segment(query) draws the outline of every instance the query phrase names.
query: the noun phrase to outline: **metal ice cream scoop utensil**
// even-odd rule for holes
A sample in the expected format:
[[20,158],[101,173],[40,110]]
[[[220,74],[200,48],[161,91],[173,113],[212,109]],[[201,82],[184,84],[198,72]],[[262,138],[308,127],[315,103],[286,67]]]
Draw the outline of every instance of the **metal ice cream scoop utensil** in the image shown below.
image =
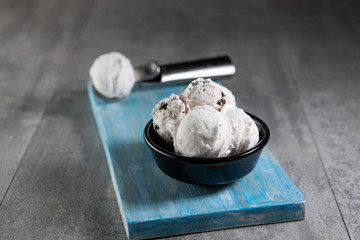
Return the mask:
[[217,57],[203,59],[191,61],[170,64],[162,65],[159,64],[155,61],[151,61],[143,65],[139,66],[134,69],[135,72],[136,82],[147,83],[156,83],[161,82],[161,83],[174,81],[185,80],[191,80],[202,77],[203,78],[220,78],[229,77],[235,74],[236,69],[231,60],[228,56],[221,56]]
[[[135,83],[138,82],[141,84],[162,83],[183,80],[193,80],[197,78],[215,78],[217,79],[234,75],[235,71],[235,67],[228,56],[223,56],[197,60],[170,64],[163,65],[159,65],[155,60],[143,65],[133,68],[129,60],[123,54],[116,52],[111,52],[100,56],[95,60],[90,70],[90,81],[93,87],[94,92],[108,99],[114,100],[123,98],[129,95]],[[132,79],[129,73],[133,71]]]

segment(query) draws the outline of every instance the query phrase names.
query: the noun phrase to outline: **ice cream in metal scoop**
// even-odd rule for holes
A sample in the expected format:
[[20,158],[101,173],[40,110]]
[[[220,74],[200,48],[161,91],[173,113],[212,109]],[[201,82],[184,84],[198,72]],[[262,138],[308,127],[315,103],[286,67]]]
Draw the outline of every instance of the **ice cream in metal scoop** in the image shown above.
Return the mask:
[[236,72],[235,67],[228,56],[223,56],[172,64],[160,65],[155,61],[147,62],[149,63],[134,68],[128,58],[119,52],[110,52],[100,56],[95,60],[90,69],[90,80],[96,91],[106,98],[115,99],[120,99],[125,97],[130,94],[134,84],[138,82],[149,83],[160,83],[183,80],[192,80],[200,77],[207,78],[220,78],[232,76]]

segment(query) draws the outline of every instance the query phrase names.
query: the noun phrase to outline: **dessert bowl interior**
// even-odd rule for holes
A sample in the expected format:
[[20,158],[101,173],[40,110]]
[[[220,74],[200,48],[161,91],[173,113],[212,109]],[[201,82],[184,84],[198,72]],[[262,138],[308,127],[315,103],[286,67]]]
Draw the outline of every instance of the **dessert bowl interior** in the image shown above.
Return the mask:
[[166,143],[154,130],[152,120],[149,121],[144,130],[144,140],[151,150],[158,167],[166,174],[178,180],[189,183],[200,185],[220,185],[230,183],[249,174],[255,167],[262,151],[268,142],[270,135],[269,129],[265,122],[259,118],[251,114],[247,113],[255,122],[259,131],[259,142],[252,148],[242,153],[224,157],[209,158],[187,157],[176,154],[172,145]]

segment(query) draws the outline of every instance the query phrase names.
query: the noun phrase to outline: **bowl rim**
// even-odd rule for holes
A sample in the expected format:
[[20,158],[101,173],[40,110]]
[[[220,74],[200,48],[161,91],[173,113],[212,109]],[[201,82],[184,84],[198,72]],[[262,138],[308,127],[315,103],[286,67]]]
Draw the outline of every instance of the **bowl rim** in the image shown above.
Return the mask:
[[268,126],[263,120],[256,116],[250,113],[246,112],[255,122],[258,128],[261,127],[263,131],[263,136],[254,147],[242,153],[229,156],[213,158],[208,158],[190,157],[179,155],[174,152],[169,152],[171,151],[166,150],[154,142],[149,136],[149,132],[152,127],[153,119],[150,120],[146,125],[144,129],[143,137],[147,145],[153,150],[157,152],[162,155],[169,157],[173,160],[175,160],[187,163],[198,164],[209,164],[213,165],[220,164],[235,162],[243,160],[252,155],[263,149],[267,144],[269,140],[270,136],[270,131]]

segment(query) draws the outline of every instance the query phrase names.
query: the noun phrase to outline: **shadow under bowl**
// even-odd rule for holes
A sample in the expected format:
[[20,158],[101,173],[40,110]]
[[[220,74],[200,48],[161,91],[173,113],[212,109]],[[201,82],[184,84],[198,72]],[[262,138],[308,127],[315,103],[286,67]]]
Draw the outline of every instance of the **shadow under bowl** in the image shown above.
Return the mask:
[[254,147],[242,153],[224,157],[209,158],[187,157],[175,154],[173,146],[168,144],[157,134],[153,128],[153,122],[151,119],[144,128],[144,140],[151,150],[154,158],[158,166],[164,173],[173,178],[183,182],[199,185],[204,185],[208,186],[213,185],[221,185],[230,183],[247,175],[255,168],[262,151],[268,142],[270,137],[270,132],[266,123],[259,118],[251,114],[247,113],[255,122],[259,131],[259,141]]

